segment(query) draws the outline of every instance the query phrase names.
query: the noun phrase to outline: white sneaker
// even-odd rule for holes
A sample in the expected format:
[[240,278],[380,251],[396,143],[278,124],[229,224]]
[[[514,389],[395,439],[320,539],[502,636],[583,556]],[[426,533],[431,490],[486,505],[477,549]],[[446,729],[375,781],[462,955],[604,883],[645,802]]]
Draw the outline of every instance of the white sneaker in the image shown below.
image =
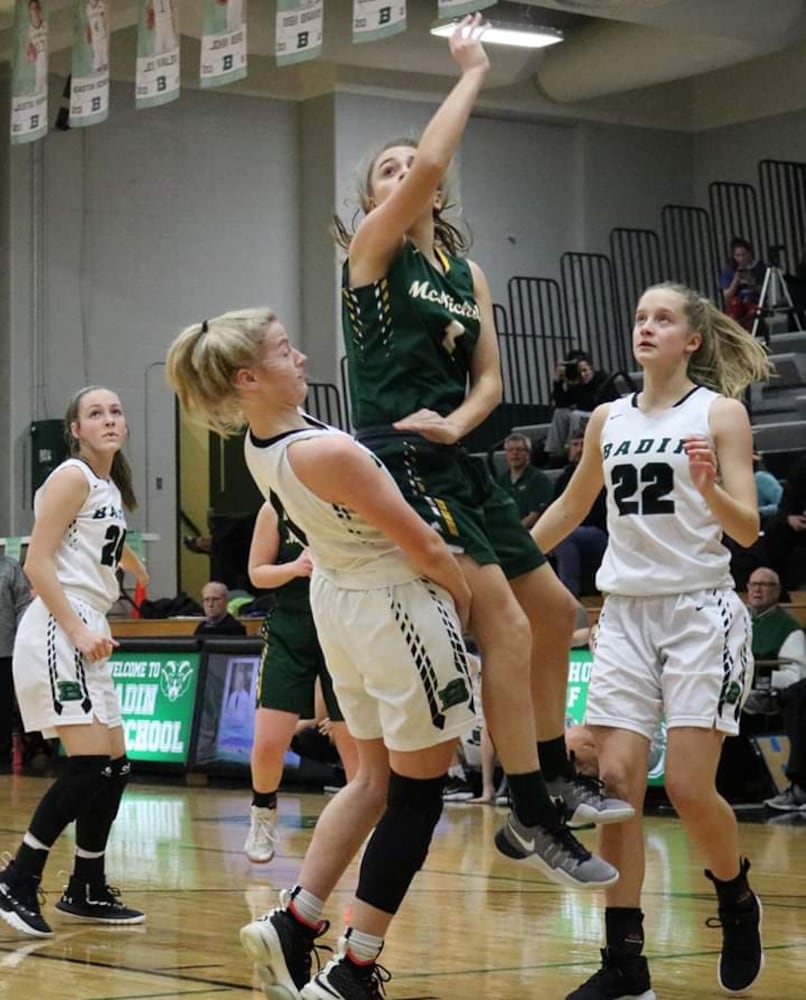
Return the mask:
[[250,829],[244,845],[244,850],[249,860],[255,863],[268,863],[274,857],[278,842],[276,827],[277,808],[258,807],[252,804]]

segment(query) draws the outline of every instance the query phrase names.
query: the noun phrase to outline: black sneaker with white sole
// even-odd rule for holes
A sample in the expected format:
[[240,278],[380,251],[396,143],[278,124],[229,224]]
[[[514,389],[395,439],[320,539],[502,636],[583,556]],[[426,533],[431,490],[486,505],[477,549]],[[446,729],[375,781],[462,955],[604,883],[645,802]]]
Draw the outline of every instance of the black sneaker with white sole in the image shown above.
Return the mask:
[[126,906],[119,901],[120,891],[116,888],[108,885],[105,880],[95,883],[89,883],[72,876],[55,908],[62,913],[77,919],[112,925],[138,924],[145,921],[145,915],[142,911]]
[[30,936],[39,937],[50,937],[54,933],[42,916],[40,901],[40,877],[32,875],[20,875],[16,872],[14,861],[10,859],[6,867],[0,874],[0,917],[15,929]]
[[302,987],[310,980],[314,955],[318,958],[318,949],[327,947],[316,943],[316,939],[328,931],[329,921],[321,921],[316,928],[307,926],[295,918],[287,909],[291,894],[284,890],[280,895],[281,905],[243,927],[240,932],[241,944],[247,956],[254,964],[262,982],[265,995],[272,1000],[298,1000]]
[[[764,955],[761,935],[762,917],[762,908],[760,900],[748,887],[746,898],[733,905],[719,904],[718,917],[707,918],[706,925],[710,927],[722,927],[722,945],[718,968],[718,983],[726,993],[744,993],[756,982],[764,966]],[[745,858],[742,863],[742,873],[745,877],[751,863]],[[715,881],[713,874],[707,869],[705,874],[711,881]]]
[[602,962],[601,968],[583,984],[567,996],[565,1000],[655,1000],[656,995],[651,987],[648,965],[646,958],[640,955],[614,955],[606,948],[601,950]]

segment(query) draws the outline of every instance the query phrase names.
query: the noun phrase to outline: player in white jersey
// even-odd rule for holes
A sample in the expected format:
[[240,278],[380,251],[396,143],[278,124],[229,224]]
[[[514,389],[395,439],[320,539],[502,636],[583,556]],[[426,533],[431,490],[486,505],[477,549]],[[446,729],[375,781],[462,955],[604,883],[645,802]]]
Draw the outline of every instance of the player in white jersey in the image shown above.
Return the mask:
[[640,899],[644,873],[644,848],[641,821],[651,738],[663,712],[668,725],[665,787],[691,841],[709,866],[705,874],[716,886],[723,939],[717,979],[726,992],[743,992],[761,972],[760,904],[747,883],[748,860],[740,857],[735,815],[716,790],[715,779],[724,735],[737,733],[739,712],[753,680],[748,613],[733,589],[723,531],[745,547],[755,543],[759,533],[749,419],[739,398],[749,383],[767,378],[770,366],[760,344],[707,300],[680,285],[658,285],[645,292],[637,305],[632,346],[645,378],[642,392],[596,408],[588,425],[582,459],[563,495],[540,518],[532,533],[543,550],[550,550],[583,519],[603,485],[607,488],[609,544],[596,583],[607,595],[601,615],[586,714],[596,742],[602,779],[635,807],[636,819],[600,830],[601,855],[620,867],[621,881],[606,890],[606,946],[603,967],[567,1000],[653,999],[645,957]]
[[[292,347],[282,326],[268,309],[231,313],[187,328],[174,342],[168,353],[168,376],[184,407],[224,434],[247,423],[246,456],[251,473],[264,495],[275,492],[291,523],[306,536],[314,565],[310,589],[311,607],[338,701],[358,748],[358,772],[322,811],[296,887],[281,894],[281,906],[241,930],[243,946],[278,996],[311,998],[374,995],[385,973],[376,962],[387,929],[425,857],[442,807],[442,785],[459,735],[474,724],[472,692],[462,634],[471,601],[460,567],[441,538],[407,505],[390,475],[374,456],[345,433],[313,423],[298,411],[307,394],[303,355]],[[362,860],[350,925],[342,936],[337,957],[309,983],[314,942],[329,926],[322,919],[324,903],[373,827]]]
[[141,923],[145,915],[120,903],[117,890],[107,886],[104,863],[105,846],[129,775],[119,704],[107,659],[115,645],[105,615],[119,595],[117,568],[129,569],[142,583],[148,578],[144,565],[125,544],[126,524],[123,509],[136,507],[129,466],[120,450],[126,437],[126,423],[119,397],[107,389],[91,385],[75,395],[68,408],[65,420],[72,456],[53,471],[36,494],[34,527],[24,568],[37,594],[18,627],[13,656],[15,690],[26,731],[40,731],[47,737],[58,737],[67,756],[66,769],[41,798],[15,857],[0,874],[0,916],[20,932],[43,938],[53,933],[41,913],[37,890],[51,846],[66,826],[76,820],[76,854],[73,872],[56,909],[75,918],[110,924]]
[[153,32],[152,43],[152,55],[159,55],[172,52],[178,45],[178,41],[175,20],[174,0],[151,0],[146,10],[146,26]]
[[106,0],[86,0],[85,6],[86,40],[92,54],[92,73],[99,73],[108,67],[108,54],[109,36],[106,6]]
[[34,65],[33,88],[32,93],[40,94],[46,91],[47,85],[48,55],[48,29],[45,21],[40,3],[36,0],[29,0],[29,22],[27,30],[27,38],[26,55],[28,62]]

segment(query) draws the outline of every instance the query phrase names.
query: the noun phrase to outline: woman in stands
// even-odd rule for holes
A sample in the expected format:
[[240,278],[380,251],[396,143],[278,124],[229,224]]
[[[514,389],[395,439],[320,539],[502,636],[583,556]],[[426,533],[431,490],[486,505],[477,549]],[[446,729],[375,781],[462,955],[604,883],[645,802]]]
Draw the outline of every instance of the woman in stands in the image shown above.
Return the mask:
[[[566,753],[564,731],[568,655],[577,604],[558,580],[522,524],[514,501],[493,482],[482,460],[469,456],[460,441],[489,415],[501,398],[500,366],[489,288],[481,268],[461,255],[466,248],[460,233],[442,216],[447,202],[445,176],[490,65],[479,38],[483,29],[479,15],[466,19],[450,41],[461,76],[416,142],[408,139],[388,142],[373,156],[360,184],[361,220],[354,232],[336,220],[337,239],[348,255],[343,277],[343,321],[353,414],[358,438],[385,463],[410,505],[443,537],[458,555],[473,596],[471,630],[484,662],[484,713],[509,784],[514,813],[496,839],[500,850],[515,860],[525,860],[521,842],[536,844],[528,860],[561,884],[594,887],[617,877],[612,868],[591,867],[591,857],[560,822],[550,795],[559,798],[577,821],[617,821],[633,814],[626,804],[604,799],[595,783],[578,780]],[[541,738],[538,763],[536,728]]]
[[53,843],[71,821],[76,821],[76,853],[73,873],[55,909],[76,918],[110,924],[142,923],[145,914],[120,904],[117,890],[107,885],[104,862],[106,844],[129,774],[119,703],[108,658],[117,643],[112,639],[105,615],[119,596],[118,567],[133,572],[140,583],[147,580],[146,568],[126,544],[125,511],[136,507],[129,465],[121,451],[128,431],[119,396],[107,389],[93,385],[75,394],[64,418],[71,456],[54,470],[34,496],[35,519],[25,569],[36,593],[17,630],[13,659],[15,690],[25,729],[58,738],[68,758],[63,774],[53,783],[38,804],[15,857],[0,875],[0,916],[14,928],[32,936],[47,937],[53,933],[41,913],[38,895],[42,873]]
[[651,739],[663,713],[668,729],[665,787],[690,840],[709,867],[705,873],[715,886],[723,937],[717,980],[727,992],[744,992],[755,980],[764,964],[760,936],[760,903],[747,884],[748,861],[740,857],[735,814],[716,790],[715,777],[725,735],[738,733],[740,710],[752,684],[751,629],[748,614],[733,587],[723,532],[749,547],[759,533],[750,424],[741,397],[748,384],[768,378],[770,367],[761,344],[704,298],[682,286],[667,284],[648,288],[636,306],[632,350],[644,373],[643,391],[597,408],[588,424],[582,458],[567,488],[531,531],[541,547],[552,548],[581,522],[604,485],[607,491],[609,545],[596,584],[607,596],[600,619],[585,721],[594,733],[601,777],[635,808],[635,820],[601,830],[601,854],[620,868],[620,882],[606,890],[606,946],[601,970],[571,995],[568,1000],[612,1000],[616,998],[654,998],[643,948],[641,891],[644,875],[644,848],[641,820]]
[[249,555],[249,578],[256,588],[274,590],[275,602],[263,626],[264,645],[261,662],[251,761],[252,789],[251,823],[244,849],[251,862],[266,863],[273,858],[277,844],[277,792],[282,779],[284,755],[294,735],[298,720],[315,718],[315,682],[319,679],[334,742],[349,780],[357,768],[356,750],[335,698],[310,610],[309,581],[313,566],[306,542],[298,528],[291,523],[278,498],[273,494],[258,512]]

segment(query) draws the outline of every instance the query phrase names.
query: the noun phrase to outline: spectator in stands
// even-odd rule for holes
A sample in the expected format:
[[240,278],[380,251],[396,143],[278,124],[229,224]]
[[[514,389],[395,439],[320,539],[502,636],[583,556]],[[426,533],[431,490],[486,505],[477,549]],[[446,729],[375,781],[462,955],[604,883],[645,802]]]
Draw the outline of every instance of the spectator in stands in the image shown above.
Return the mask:
[[12,655],[16,630],[23,613],[31,601],[31,588],[18,561],[0,554],[0,772],[9,769],[12,763],[12,735],[14,723],[14,695],[12,669]]
[[553,498],[552,480],[530,463],[531,451],[531,441],[528,436],[518,433],[512,433],[505,439],[504,448],[508,470],[498,477],[498,482],[507,493],[511,495],[517,504],[523,525],[529,530],[537,520],[539,515]]
[[788,590],[793,590],[806,581],[806,562],[803,551],[806,547],[806,453],[791,467],[783,486],[783,493],[779,503],[777,516],[766,530],[766,541],[771,565],[779,575],[782,585]]
[[565,444],[573,431],[582,430],[595,407],[601,403],[613,400],[618,396],[610,376],[607,372],[594,369],[591,357],[586,351],[572,350],[564,360],[558,362],[556,366],[552,397],[554,406],[551,427],[545,441],[544,448],[552,460],[563,460]]
[[[591,573],[598,569],[607,546],[606,493],[602,490],[582,523],[555,547],[552,554],[556,560],[556,570],[559,578],[578,599],[583,589],[584,571]],[[567,443],[568,462],[555,483],[554,498],[560,496],[570,480],[581,458],[584,444],[584,430],[578,430],[571,434]]]
[[731,572],[737,591],[746,591],[750,574],[756,569],[770,562],[766,534],[774,523],[778,513],[778,506],[783,492],[783,488],[777,478],[767,471],[761,454],[753,452],[753,467],[760,521],[760,536],[751,547],[742,547],[727,535],[722,540],[731,553]]
[[752,650],[757,663],[763,667],[763,660],[788,660],[769,672],[769,687],[777,696],[771,703],[768,694],[757,689],[752,692],[745,706],[745,711],[754,714],[760,712],[768,714],[780,712],[784,729],[790,740],[790,753],[787,772],[791,785],[784,792],[767,800],[765,804],[774,810],[806,812],[806,635],[796,619],[780,605],[781,586],[777,573],[768,567],[760,567],[753,572],[748,583],[748,603],[753,623]]
[[758,309],[759,300],[767,265],[762,261],[756,259],[752,243],[741,237],[734,237],[730,245],[730,255],[726,265],[720,276],[720,286],[723,293],[725,313],[735,320],[748,331],[752,330]]
[[777,691],[787,688],[806,677],[806,635],[796,619],[780,604],[781,586],[778,574],[770,567],[759,567],[751,575],[748,582],[748,605],[752,620],[752,651],[756,661],[785,660],[789,662],[773,669],[770,676],[770,689]]
[[765,530],[765,522],[768,522],[777,515],[779,505],[783,492],[783,488],[779,480],[766,469],[762,455],[754,452],[753,459],[754,478],[756,486],[758,507],[761,520],[761,531]]
[[205,637],[216,636],[242,636],[246,635],[245,627],[228,613],[229,591],[225,584],[217,581],[209,581],[202,590],[202,603],[206,617],[196,628],[194,635]]

